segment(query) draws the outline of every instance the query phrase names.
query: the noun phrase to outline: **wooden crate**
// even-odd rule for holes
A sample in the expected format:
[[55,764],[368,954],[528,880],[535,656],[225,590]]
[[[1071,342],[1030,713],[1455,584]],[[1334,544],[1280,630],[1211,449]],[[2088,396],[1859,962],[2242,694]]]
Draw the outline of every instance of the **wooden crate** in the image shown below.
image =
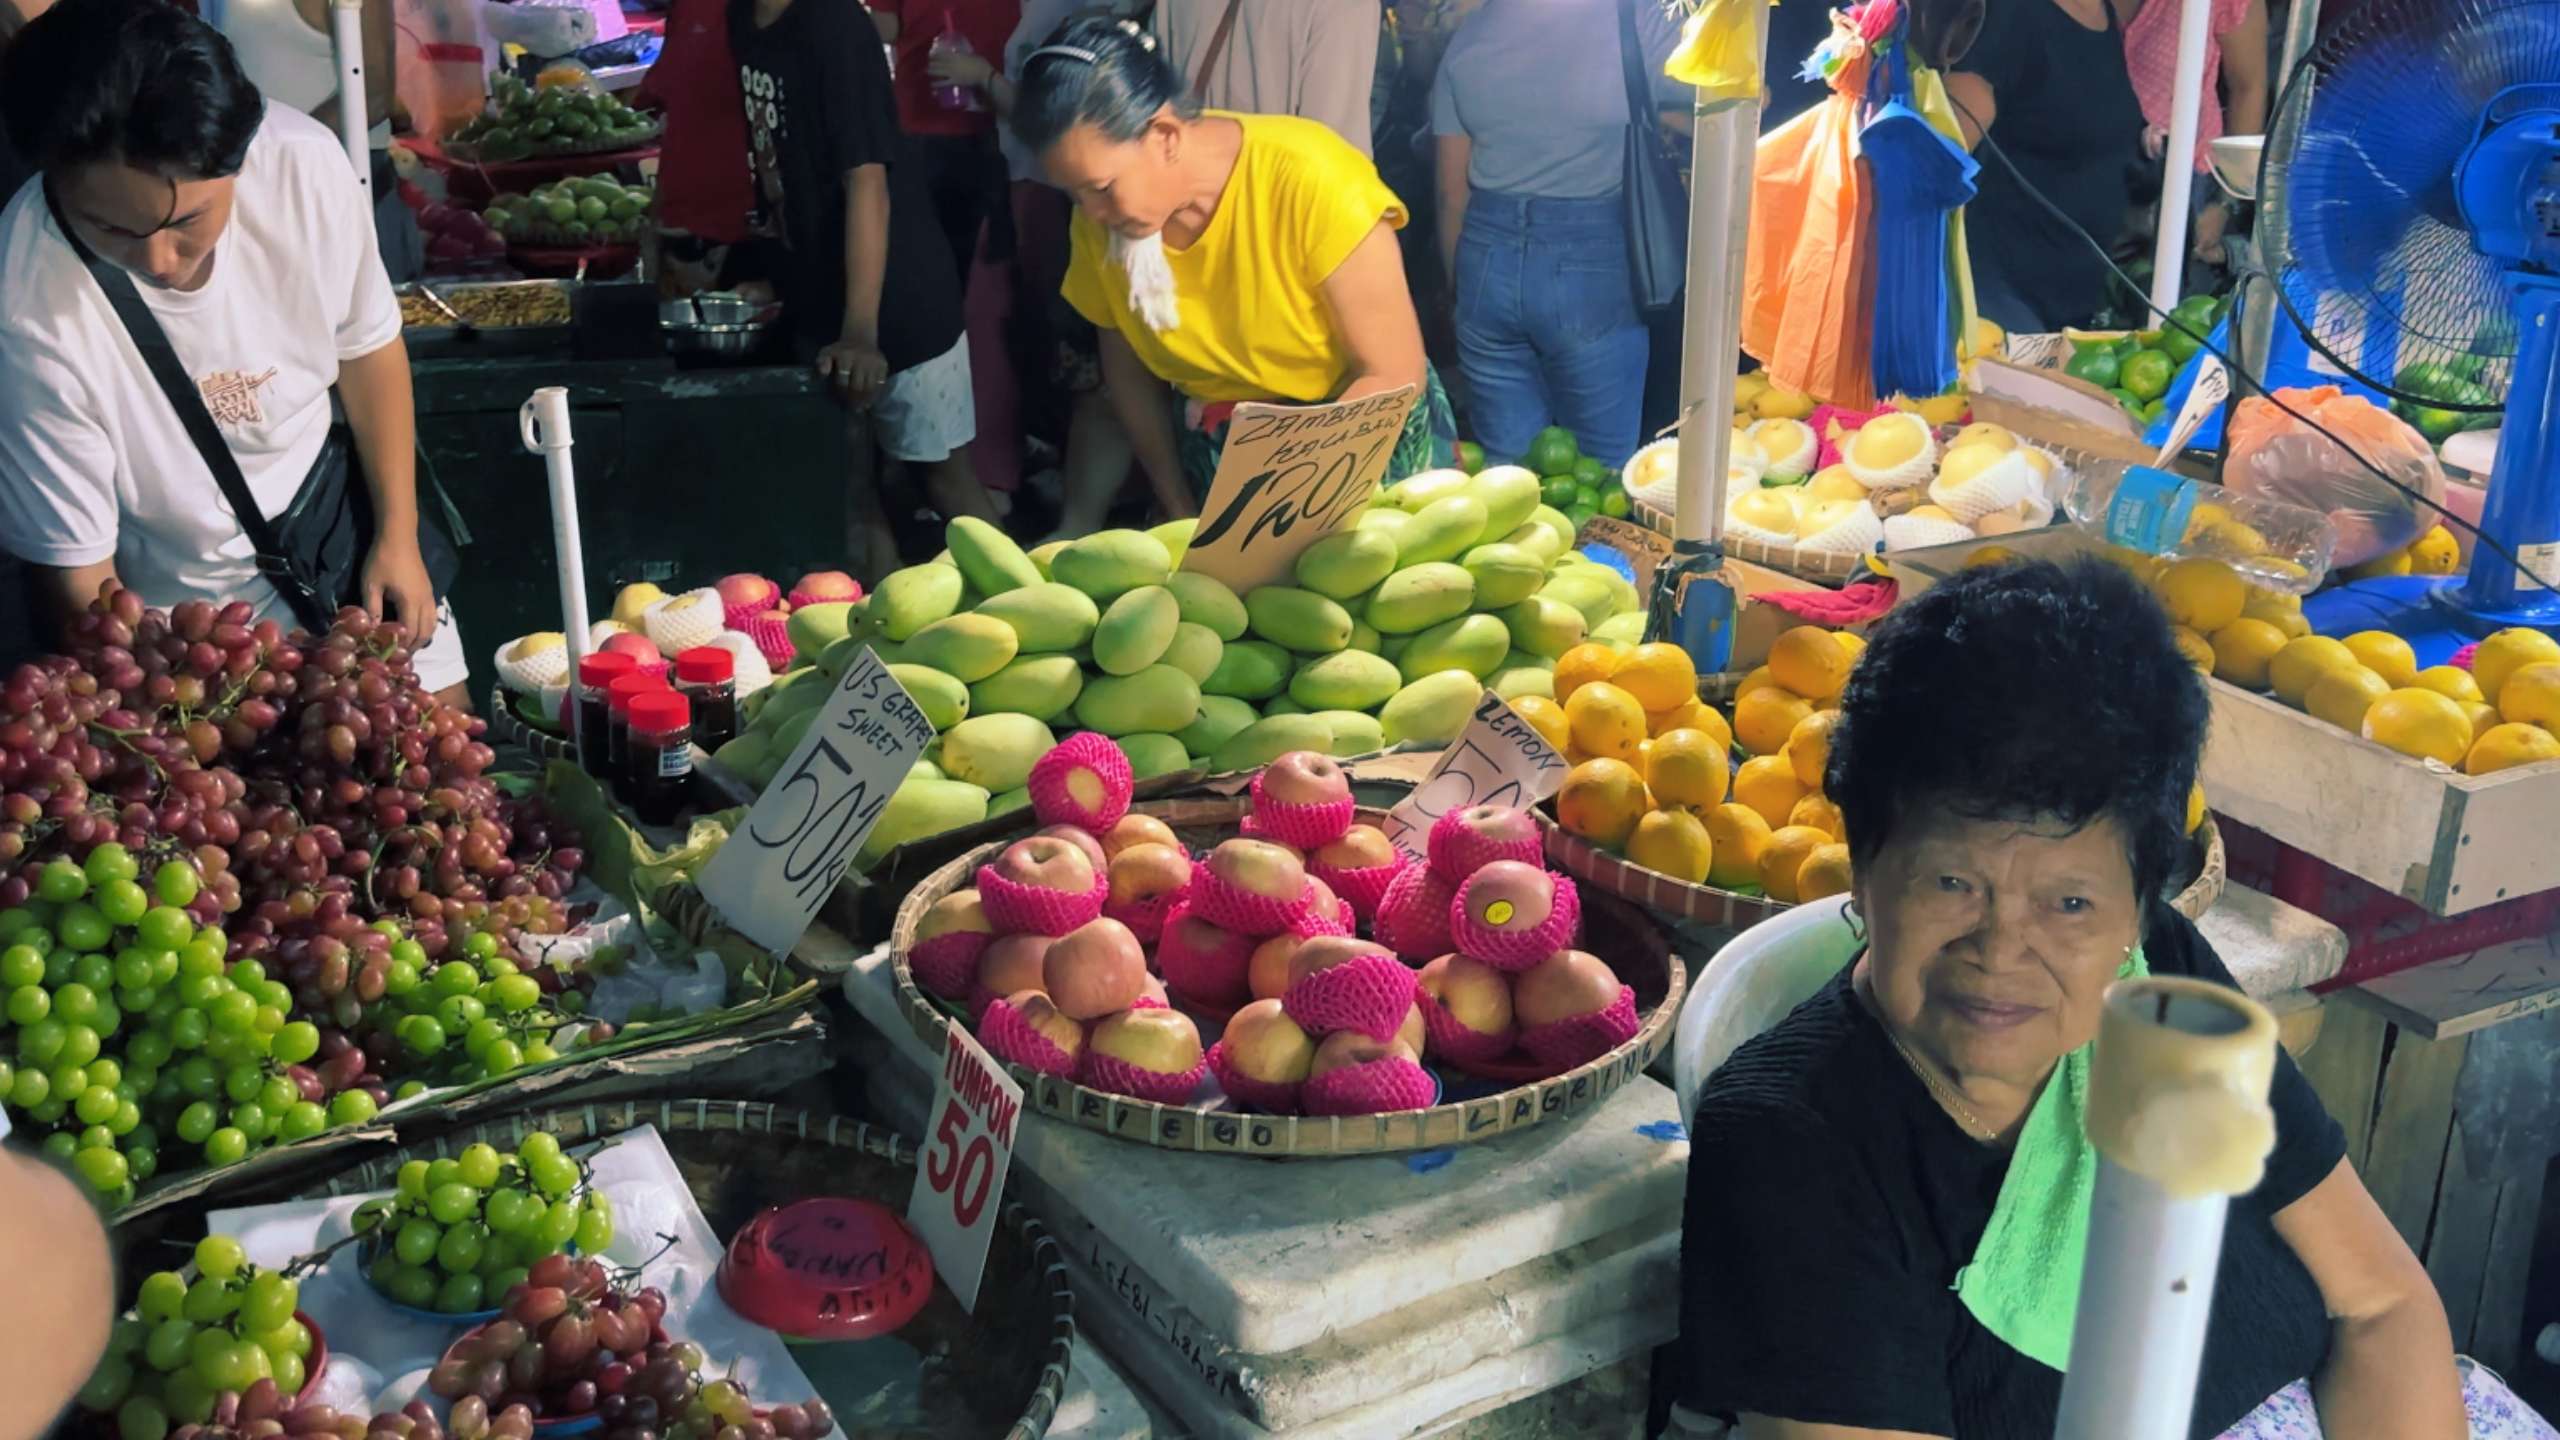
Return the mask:
[[2473,777],[2396,753],[2261,695],[2215,680],[2209,682],[2213,713],[2202,778],[2213,809],[2442,916],[2458,915],[2507,899],[2560,887],[2560,842],[2551,831],[2551,816],[2560,815],[2560,761]]

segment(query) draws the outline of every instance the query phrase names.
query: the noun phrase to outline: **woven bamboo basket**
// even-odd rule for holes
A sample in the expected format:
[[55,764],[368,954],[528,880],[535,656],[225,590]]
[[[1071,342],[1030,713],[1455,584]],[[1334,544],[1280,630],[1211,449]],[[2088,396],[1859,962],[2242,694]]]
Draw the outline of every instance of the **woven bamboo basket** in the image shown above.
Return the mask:
[[[904,1211],[919,1153],[906,1137],[857,1122],[786,1106],[730,1100],[689,1099],[608,1103],[523,1111],[395,1151],[344,1173],[313,1193],[330,1197],[389,1190],[406,1160],[446,1158],[481,1140],[509,1149],[534,1129],[548,1131],[570,1147],[655,1124],[714,1232],[726,1238],[765,1207],[820,1195],[871,1199]],[[937,1280],[934,1298],[898,1335],[940,1368],[924,1390],[934,1418],[921,1428],[860,1426],[854,1433],[883,1440],[1038,1440],[1047,1433],[1064,1393],[1076,1327],[1066,1271],[1057,1243],[1017,1201],[1005,1201],[973,1314]]]
[[[1605,960],[1636,993],[1640,1029],[1633,1038],[1594,1060],[1560,1074],[1497,1088],[1435,1064],[1445,1102],[1426,1109],[1360,1116],[1299,1117],[1159,1104],[1113,1094],[1010,1065],[1031,1109],[1068,1124],[1159,1148],[1272,1158],[1313,1158],[1426,1150],[1478,1142],[1582,1114],[1632,1082],[1665,1050],[1687,983],[1687,971],[1662,927],[1635,907],[1607,896],[1585,896],[1581,948]],[[963,1013],[934,999],[914,979],[907,960],[918,922],[935,900],[969,884],[978,866],[994,858],[1008,841],[978,846],[927,876],[903,901],[891,939],[892,964],[901,1005],[917,1036],[938,1056],[947,1045],[949,1024]],[[1201,850],[1234,836],[1247,801],[1220,798],[1143,803],[1132,808],[1165,821],[1188,846]],[[1375,825],[1384,812],[1364,808],[1359,818]],[[1204,1026],[1203,1046],[1216,1038],[1216,1023]]]

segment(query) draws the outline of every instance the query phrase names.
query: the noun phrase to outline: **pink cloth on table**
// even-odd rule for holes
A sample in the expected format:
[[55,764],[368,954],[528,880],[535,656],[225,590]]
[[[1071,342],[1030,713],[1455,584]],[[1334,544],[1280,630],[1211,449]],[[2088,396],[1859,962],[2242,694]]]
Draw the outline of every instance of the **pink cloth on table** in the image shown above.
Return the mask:
[[[2136,91],[2147,123],[2164,131],[2172,129],[2174,77],[2181,5],[2174,0],[2148,0],[2125,27],[2124,41],[2128,75]],[[2197,171],[2209,171],[2209,143],[2224,133],[2224,118],[2218,90],[2222,36],[2237,26],[2244,17],[2250,0],[2212,0],[2194,166]]]
[[1835,421],[1844,436],[1853,435],[1867,422],[1884,414],[1894,413],[1895,407],[1888,403],[1881,403],[1868,410],[1840,407],[1826,402],[1816,407],[1805,421],[1817,436],[1818,450],[1816,470],[1842,463],[1844,456],[1829,433]]
[[1754,604],[1767,604],[1810,623],[1836,627],[1872,620],[1888,612],[1898,597],[1898,583],[1886,578],[1856,580],[1838,591],[1822,590],[1763,592],[1751,597]]

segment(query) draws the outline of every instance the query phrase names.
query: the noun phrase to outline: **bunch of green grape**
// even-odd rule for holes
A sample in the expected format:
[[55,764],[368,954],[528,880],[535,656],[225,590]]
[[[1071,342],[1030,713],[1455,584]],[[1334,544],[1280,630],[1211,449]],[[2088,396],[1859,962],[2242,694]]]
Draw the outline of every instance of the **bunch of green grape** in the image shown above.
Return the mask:
[[206,1423],[224,1392],[244,1392],[265,1380],[286,1398],[302,1390],[314,1339],[297,1315],[298,1283],[283,1273],[250,1265],[238,1240],[213,1234],[198,1242],[194,1252],[194,1279],[179,1271],[155,1272],[142,1280],[135,1309],[116,1324],[106,1353],[76,1398],[83,1409],[113,1418],[122,1440],[162,1440],[173,1426]]
[[570,1250],[600,1256],[615,1238],[607,1197],[591,1188],[585,1166],[563,1152],[556,1137],[539,1131],[527,1135],[513,1154],[484,1142],[471,1144],[455,1157],[403,1164],[393,1196],[368,1199],[353,1218],[370,1284],[394,1302],[447,1314],[470,1314],[495,1306],[538,1260]]
[[557,1059],[564,1049],[575,1047],[588,1027],[581,1019],[585,997],[579,991],[543,982],[544,969],[509,958],[495,935],[483,929],[462,937],[458,957],[433,967],[417,985],[389,992],[401,1013],[392,1026],[404,1057],[414,1065],[432,1065],[456,1083],[470,1083]]
[[110,1204],[122,1204],[161,1167],[174,1139],[216,1165],[241,1159],[255,1149],[371,1118],[376,1099],[360,1089],[329,1096],[307,1065],[322,1045],[317,1026],[287,1019],[294,997],[255,960],[226,965],[228,937],[189,915],[203,883],[192,861],[176,858],[158,866],[145,885],[139,860],[125,846],[111,842],[94,847],[83,864],[58,857],[37,871],[29,902],[0,914],[0,1033],[12,1036],[0,1069],[0,1097],[42,1143]]

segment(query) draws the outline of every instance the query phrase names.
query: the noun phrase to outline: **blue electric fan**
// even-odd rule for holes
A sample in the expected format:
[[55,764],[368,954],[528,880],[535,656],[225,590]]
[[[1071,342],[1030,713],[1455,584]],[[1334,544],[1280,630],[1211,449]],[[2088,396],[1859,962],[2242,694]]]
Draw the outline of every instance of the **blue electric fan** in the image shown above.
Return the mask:
[[2450,374],[2475,384],[2504,421],[2481,528],[2493,544],[2474,543],[2467,577],[2410,577],[2352,582],[2312,598],[2305,616],[2321,634],[2383,628],[2405,636],[2426,666],[2495,629],[2517,625],[2560,630],[2560,257],[2560,0],[2367,0],[2332,25],[2289,81],[2262,160],[2260,232],[2279,296],[2313,346],[2346,373],[2384,393],[2441,405],[2400,387],[2412,374]]

